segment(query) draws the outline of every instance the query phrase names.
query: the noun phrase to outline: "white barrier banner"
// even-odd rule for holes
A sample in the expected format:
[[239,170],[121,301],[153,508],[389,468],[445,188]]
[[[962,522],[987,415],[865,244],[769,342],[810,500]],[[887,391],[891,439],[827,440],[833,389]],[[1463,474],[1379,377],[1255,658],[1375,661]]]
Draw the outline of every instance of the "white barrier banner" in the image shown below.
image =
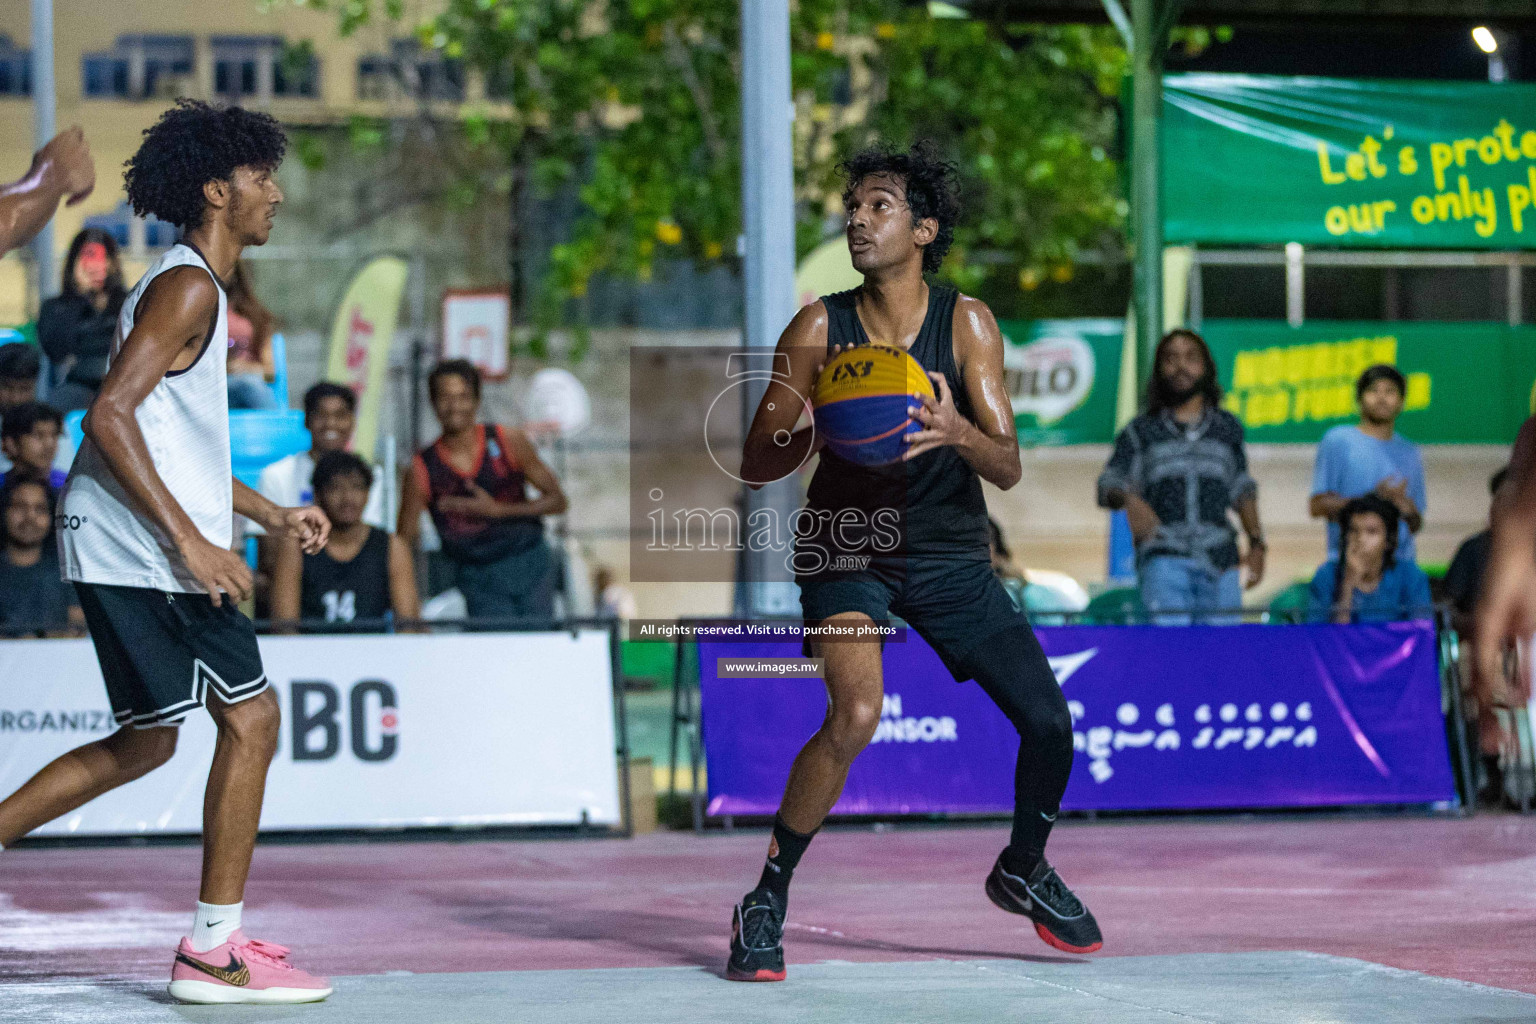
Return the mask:
[[[264,637],[260,642],[265,669],[284,710],[279,749],[269,774],[262,820],[264,830],[500,824],[620,823],[610,633],[601,629],[557,632],[415,636],[403,635]],[[114,728],[92,644],[82,640],[0,640],[0,797],[11,793],[56,755],[110,733]],[[201,830],[203,793],[217,735],[208,714],[196,710],[182,727],[177,753],[168,765],[51,823],[35,834],[195,833]]]

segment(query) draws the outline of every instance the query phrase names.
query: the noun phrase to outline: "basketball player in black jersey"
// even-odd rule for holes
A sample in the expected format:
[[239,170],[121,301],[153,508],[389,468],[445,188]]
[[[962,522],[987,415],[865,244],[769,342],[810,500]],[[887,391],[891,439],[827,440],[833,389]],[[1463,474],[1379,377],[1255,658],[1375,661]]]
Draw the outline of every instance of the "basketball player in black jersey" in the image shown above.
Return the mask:
[[[1012,835],[985,881],[985,892],[999,908],[1031,917],[1042,940],[1061,950],[1087,954],[1103,945],[1096,921],[1043,857],[1074,755],[1069,710],[1033,632],[991,571],[982,478],[1005,490],[1020,481],[1021,469],[1011,407],[1003,381],[1003,338],[986,305],[924,279],[943,262],[959,211],[954,168],[921,143],[906,154],[874,148],[844,163],[848,246],[865,284],[802,308],[785,331],[776,350],[788,359],[789,373],[769,384],[745,441],[741,476],[757,486],[787,476],[817,449],[821,457],[807,496],[818,551],[868,555],[866,567],[849,572],[846,560],[806,559],[812,538],[800,536],[795,565],[806,623],[853,625],[900,616],[932,646],[957,681],[976,679],[1020,732]],[[793,763],[759,884],[735,909],[727,975],[734,980],[777,981],[786,976],[781,941],[790,877],[811,839],[841,794],[849,768],[879,725],[883,692],[881,648],[873,643],[813,641],[809,646],[824,660],[829,703],[826,719]],[[821,447],[812,427],[794,430],[821,364],[843,347],[874,343],[905,349],[930,373],[937,398],[916,399],[908,414],[921,423],[902,462],[890,467],[860,467]],[[890,530],[857,530],[883,508],[899,522],[899,544],[878,543]]]

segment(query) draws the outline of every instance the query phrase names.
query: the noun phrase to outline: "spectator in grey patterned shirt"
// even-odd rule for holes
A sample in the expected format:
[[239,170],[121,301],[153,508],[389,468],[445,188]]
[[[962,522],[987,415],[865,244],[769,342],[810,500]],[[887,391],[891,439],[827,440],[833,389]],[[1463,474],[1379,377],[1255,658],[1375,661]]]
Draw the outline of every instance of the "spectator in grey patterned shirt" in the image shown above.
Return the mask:
[[[1158,623],[1173,624],[1195,620],[1234,621],[1230,616],[1212,616],[1211,612],[1235,610],[1241,606],[1240,563],[1248,569],[1247,587],[1255,586],[1263,576],[1266,550],[1257,506],[1257,485],[1248,473],[1241,422],[1219,406],[1221,395],[1213,359],[1203,339],[1185,328],[1169,332],[1157,346],[1145,411],[1120,431],[1111,457],[1098,482],[1098,502],[1103,508],[1125,509],[1136,545],[1139,583],[1144,605]],[[1240,555],[1230,512],[1235,509],[1247,536],[1247,553]]]

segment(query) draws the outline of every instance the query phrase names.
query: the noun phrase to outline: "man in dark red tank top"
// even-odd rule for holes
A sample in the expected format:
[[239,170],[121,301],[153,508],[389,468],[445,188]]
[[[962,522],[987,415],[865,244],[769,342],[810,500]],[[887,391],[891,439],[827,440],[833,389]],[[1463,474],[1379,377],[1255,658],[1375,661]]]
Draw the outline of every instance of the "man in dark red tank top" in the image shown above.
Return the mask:
[[[821,444],[813,428],[794,429],[821,365],[843,345],[884,344],[911,352],[933,380],[937,398],[915,399],[909,414],[921,424],[901,465],[870,469],[824,453],[810,486],[809,507],[818,522],[837,522],[850,510],[859,511],[895,475],[896,515],[904,524],[899,551],[876,550],[857,560],[797,574],[806,625],[870,626],[900,616],[930,644],[957,681],[975,679],[1020,732],[1012,835],[984,883],[994,905],[1030,917],[1040,938],[1060,950],[1087,954],[1103,943],[1094,918],[1043,857],[1074,758],[1070,709],[1026,618],[1012,603],[991,570],[981,478],[1005,490],[1020,481],[1021,468],[1011,406],[1003,382],[1003,339],[991,311],[981,302],[924,280],[942,264],[959,212],[955,169],[921,144],[905,154],[876,148],[845,162],[847,237],[853,264],[864,276],[863,286],[802,308],[776,347],[791,369],[768,384],[744,445],[741,477],[756,487],[794,472]],[[815,641],[815,654],[823,659],[830,706],[825,721],[793,763],[758,886],[735,908],[727,976],[736,981],[776,981],[785,978],[782,938],[790,875],[842,791],[850,766],[880,724],[883,693],[881,650],[876,644]]]
[[[520,429],[478,423],[481,382],[478,370],[466,360],[448,360],[435,367],[428,379],[429,398],[443,431],[438,440],[418,454],[405,481],[397,531],[412,549],[417,542],[421,512],[428,511],[441,539],[443,554],[455,565],[457,586],[465,598],[469,617],[487,619],[549,618],[552,614],[557,562],[544,536],[542,516],[565,512],[568,503],[558,480]],[[537,499],[528,496],[528,483],[540,491]]]

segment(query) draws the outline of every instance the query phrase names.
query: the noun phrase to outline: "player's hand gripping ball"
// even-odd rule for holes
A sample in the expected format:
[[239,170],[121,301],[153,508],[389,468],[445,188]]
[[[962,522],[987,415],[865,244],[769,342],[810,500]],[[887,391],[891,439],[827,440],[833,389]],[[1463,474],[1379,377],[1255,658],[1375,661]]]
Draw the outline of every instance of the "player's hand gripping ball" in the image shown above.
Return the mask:
[[823,366],[811,395],[816,429],[831,450],[845,460],[864,466],[888,465],[900,461],[908,447],[904,436],[922,429],[922,425],[907,414],[917,395],[935,396],[932,383],[920,364],[905,350],[879,345],[859,345],[840,352]]

